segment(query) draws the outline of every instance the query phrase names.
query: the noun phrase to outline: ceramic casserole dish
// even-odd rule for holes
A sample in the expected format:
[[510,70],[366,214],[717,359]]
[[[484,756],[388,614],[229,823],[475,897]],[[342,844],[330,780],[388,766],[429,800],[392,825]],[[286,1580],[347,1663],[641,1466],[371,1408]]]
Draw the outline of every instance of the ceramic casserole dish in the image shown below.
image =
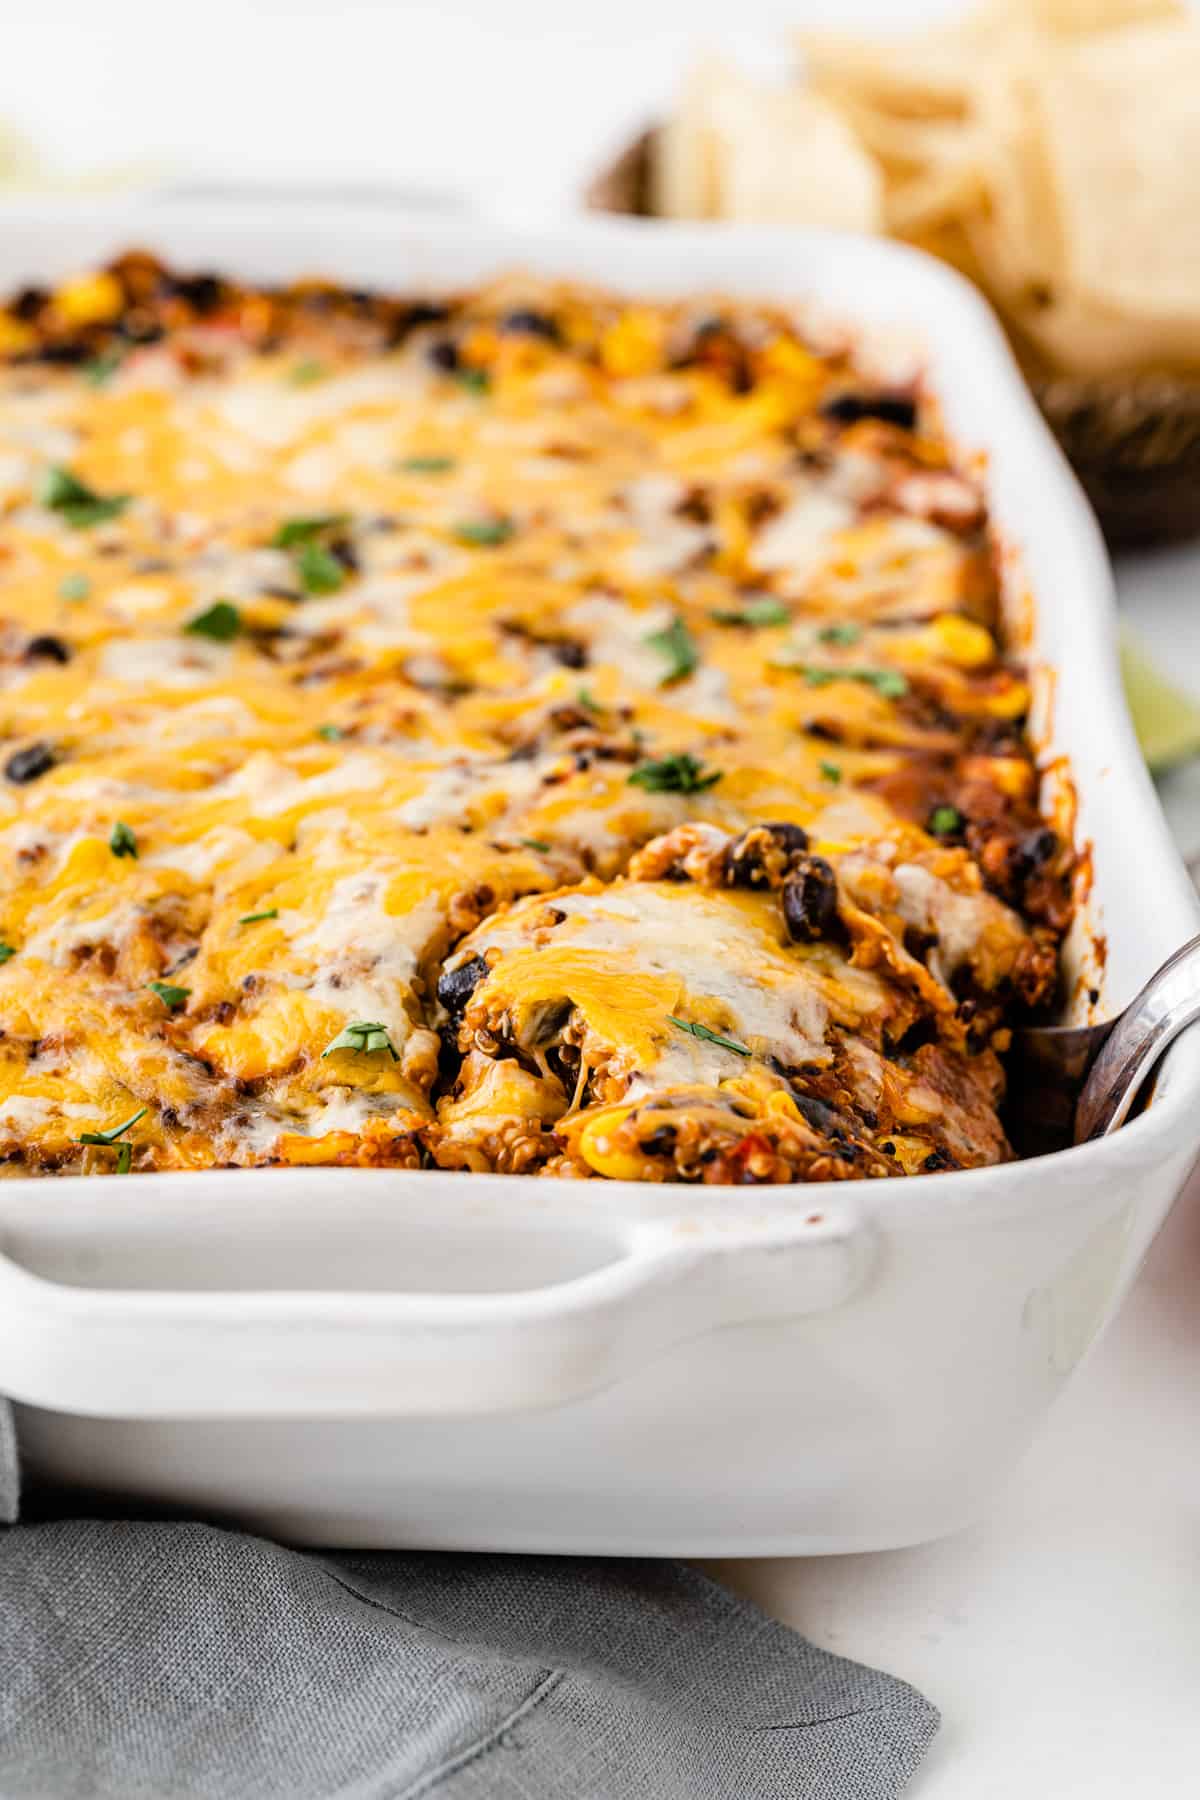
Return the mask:
[[[1120,1302],[1200,1146],[1200,1037],[1192,1032],[1170,1051],[1144,1113],[1109,1139],[1033,1161],[892,1181],[731,1190],[428,1172],[298,1169],[0,1183],[0,1391],[14,1398],[27,1468],[58,1483],[229,1517],[276,1536],[326,1544],[634,1554],[809,1554],[875,1549],[927,1539],[964,1525],[983,1508]],[[233,206],[218,213],[165,204],[5,209],[0,287],[60,277],[138,243],[172,262],[271,281],[316,271],[349,283],[436,291],[517,267],[654,295],[713,289],[806,302],[856,327],[915,339],[954,440],[981,460],[992,516],[1008,552],[1005,604],[1040,676],[1039,759],[1077,794],[1076,835],[1094,876],[1071,956],[1107,1011],[1119,1008],[1200,920],[1131,732],[1116,674],[1112,581],[1096,526],[981,300],[945,268],[890,243],[822,235],[578,221],[539,236],[474,222],[311,213],[300,221]]]

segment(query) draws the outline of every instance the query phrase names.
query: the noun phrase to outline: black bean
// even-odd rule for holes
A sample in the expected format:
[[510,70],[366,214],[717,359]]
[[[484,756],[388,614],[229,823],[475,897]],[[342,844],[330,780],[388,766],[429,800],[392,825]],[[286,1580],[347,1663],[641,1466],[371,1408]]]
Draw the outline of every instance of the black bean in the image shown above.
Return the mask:
[[166,328],[145,309],[137,307],[115,322],[114,330],[119,336],[130,342],[140,344],[149,344],[161,340],[166,334]]
[[817,856],[806,856],[790,875],[783,888],[782,901],[784,918],[790,938],[797,942],[813,942],[829,935],[837,923],[838,915],[837,905],[838,895],[836,875],[828,862]]
[[50,297],[46,289],[31,286],[27,286],[18,293],[10,303],[9,310],[16,317],[27,322],[33,320],[47,303]]
[[[809,839],[802,827],[788,822],[778,822],[752,827],[735,839],[728,849],[725,867],[725,878],[730,885],[757,888],[771,885],[768,859],[772,852],[780,853],[784,860],[807,851]],[[775,879],[784,872],[779,868]]]
[[671,1125],[661,1125],[641,1141],[640,1147],[644,1153],[652,1155],[669,1155],[673,1153],[677,1139],[677,1128]]
[[78,365],[90,359],[92,353],[86,344],[80,342],[49,343],[41,346],[30,354],[31,360],[64,365]]
[[429,324],[440,323],[450,316],[447,306],[435,303],[417,302],[401,309],[388,323],[386,335],[387,342],[391,347],[399,346],[413,330]]
[[52,748],[44,742],[36,742],[11,754],[5,765],[5,775],[9,781],[21,784],[30,782],[42,776],[54,766],[55,758]]
[[807,1123],[815,1130],[828,1137],[843,1127],[843,1122],[834,1108],[818,1098],[800,1093],[794,1092],[795,1104]]
[[1031,870],[1041,867],[1055,856],[1059,847],[1057,834],[1050,827],[1038,826],[1025,833],[1019,840],[1018,853],[1023,865]]
[[71,660],[71,650],[61,638],[48,634],[42,634],[30,639],[23,652],[25,661],[50,660],[63,665]]
[[477,956],[454,968],[444,970],[438,981],[437,994],[441,1004],[452,1017],[461,1016],[476,987],[487,973],[487,964],[481,956]]
[[193,276],[169,278],[166,285],[167,292],[184,300],[199,314],[203,315],[216,310],[222,299],[223,285],[219,277],[213,274],[204,273]]
[[821,410],[825,417],[847,425],[868,418],[875,418],[909,431],[915,428],[917,417],[917,403],[909,396],[894,394],[863,395],[845,392],[825,402]]
[[564,639],[556,642],[551,647],[553,656],[557,662],[566,667],[577,670],[587,666],[587,649],[576,641]]
[[500,331],[510,334],[521,334],[540,337],[549,342],[557,343],[562,339],[558,325],[551,317],[535,310],[522,308],[510,311],[500,321]]
[[427,353],[429,360],[435,367],[444,372],[453,373],[459,368],[460,360],[458,348],[455,342],[449,339],[439,339],[429,346]]

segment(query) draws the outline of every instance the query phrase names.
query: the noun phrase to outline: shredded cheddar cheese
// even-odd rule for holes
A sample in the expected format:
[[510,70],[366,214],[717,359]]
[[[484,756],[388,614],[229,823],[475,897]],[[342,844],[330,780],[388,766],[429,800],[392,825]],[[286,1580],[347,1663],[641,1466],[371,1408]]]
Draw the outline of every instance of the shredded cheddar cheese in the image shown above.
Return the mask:
[[134,254],[0,309],[0,1145],[8,1173],[370,1163],[663,1180],[763,1181],[906,1173],[1004,1158],[1001,1053],[1013,1016],[1052,994],[1072,858],[1036,813],[1023,672],[1003,655],[983,502],[941,438],[935,404],[914,387],[872,415],[870,379],[844,348],[820,349],[796,315],[739,301],[649,303],[515,276],[451,300],[352,294],[316,283],[265,293],[216,276],[182,276]]

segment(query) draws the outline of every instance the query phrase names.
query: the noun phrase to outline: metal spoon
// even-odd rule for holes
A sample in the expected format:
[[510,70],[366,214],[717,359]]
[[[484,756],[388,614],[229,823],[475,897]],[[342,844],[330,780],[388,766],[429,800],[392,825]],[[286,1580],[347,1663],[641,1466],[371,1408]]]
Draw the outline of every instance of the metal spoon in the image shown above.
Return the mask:
[[[1173,1040],[1200,1015],[1200,934],[1167,959],[1128,1006],[1112,1020],[1084,1027],[1024,1027],[1015,1031],[1009,1073],[1015,1112],[1031,1139],[1046,1138],[1036,1147],[1051,1148],[1050,1137],[1081,1143],[1112,1132],[1125,1121],[1147,1077]],[[1077,1093],[1072,1116],[1065,1110]]]

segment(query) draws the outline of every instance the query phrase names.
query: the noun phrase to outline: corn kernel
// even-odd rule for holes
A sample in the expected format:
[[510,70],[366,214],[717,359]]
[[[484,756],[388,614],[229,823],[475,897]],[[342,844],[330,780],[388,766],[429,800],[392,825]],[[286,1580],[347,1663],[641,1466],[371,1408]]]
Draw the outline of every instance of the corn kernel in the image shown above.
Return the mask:
[[938,615],[930,627],[941,653],[958,668],[970,669],[983,667],[995,659],[995,645],[990,633],[981,625],[954,612]]
[[586,1125],[580,1133],[577,1146],[578,1153],[599,1174],[611,1179],[639,1180],[645,1177],[646,1160],[634,1151],[619,1149],[614,1142],[614,1132],[634,1108],[622,1107],[606,1110]]
[[662,322],[656,314],[632,307],[625,312],[617,322],[606,330],[601,341],[601,358],[608,372],[617,377],[631,377],[650,373],[660,365],[662,345]]
[[118,316],[124,305],[124,291],[114,276],[104,271],[72,279],[59,288],[54,297],[54,308],[59,317],[69,326],[83,326],[108,321]]
[[0,355],[17,354],[33,346],[35,334],[28,324],[0,311]]
[[820,371],[820,366],[816,359],[800,345],[790,338],[780,337],[773,340],[761,355],[761,367],[771,375],[808,384],[814,381]]

